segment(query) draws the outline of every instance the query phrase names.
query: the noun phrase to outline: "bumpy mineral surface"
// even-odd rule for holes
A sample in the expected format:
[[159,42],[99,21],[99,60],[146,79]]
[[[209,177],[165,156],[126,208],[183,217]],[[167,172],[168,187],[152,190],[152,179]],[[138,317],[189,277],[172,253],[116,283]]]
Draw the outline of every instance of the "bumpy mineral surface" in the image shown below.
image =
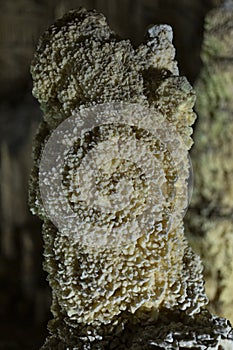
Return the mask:
[[233,88],[233,1],[225,1],[221,7],[210,12],[206,18],[206,22],[202,56],[203,60],[203,69],[199,79],[196,84],[198,121],[195,133],[195,146],[192,153],[192,157],[195,176],[195,183],[194,194],[190,210],[187,217],[187,222],[193,247],[201,256],[205,266],[206,291],[209,297],[211,310],[233,321],[233,297],[232,293],[233,281],[233,186],[233,140],[232,136],[233,130],[233,100],[232,96]]
[[[54,318],[49,324],[51,334],[42,349],[180,349],[184,348],[213,349],[227,348],[232,342],[232,330],[226,320],[215,317],[202,310],[207,302],[203,281],[201,260],[191,250],[184,235],[182,215],[175,215],[175,220],[169,220],[172,212],[183,214],[187,203],[184,199],[176,202],[176,198],[183,198],[182,186],[176,184],[183,178],[188,181],[188,162],[180,151],[180,139],[185,152],[191,147],[191,126],[196,118],[192,109],[195,99],[192,88],[184,77],[179,77],[172,40],[172,29],[166,25],[149,28],[147,41],[135,49],[128,40],[121,40],[109,28],[104,17],[96,12],[81,9],[69,13],[50,27],[40,40],[31,69],[34,84],[33,94],[39,101],[44,112],[44,117],[35,140],[34,155],[34,165],[30,185],[30,204],[33,212],[41,217],[44,222],[43,227],[45,266],[53,296],[52,311]],[[109,124],[91,128],[76,139],[66,155],[62,175],[62,185],[68,201],[82,228],[81,233],[64,230],[57,227],[45,207],[40,190],[40,165],[47,142],[57,127],[76,114],[81,113],[83,124],[87,121],[81,111],[106,103],[123,103],[142,106],[150,111],[155,124],[163,125],[154,136],[152,127],[139,128],[135,118],[135,126],[131,121],[117,124],[109,118]],[[124,231],[127,239],[136,220],[139,226],[143,220],[149,201],[147,188],[157,190],[162,203],[152,203],[152,209],[156,207],[157,219],[152,225],[144,226],[140,234],[120,246],[89,244],[88,235],[96,236],[96,244],[100,234],[112,232],[113,238]],[[152,159],[160,164],[160,176],[152,178],[153,171],[146,173],[147,163],[153,165]],[[100,203],[106,210],[106,203],[114,203],[117,197],[120,208],[114,212],[100,209]],[[170,131],[174,146],[170,145],[165,135]],[[53,186],[46,176],[42,185]],[[148,154],[152,154],[151,159],[147,161]],[[95,171],[90,167],[94,161]],[[118,153],[113,151],[117,144]],[[56,205],[54,201],[54,216],[56,211]]]

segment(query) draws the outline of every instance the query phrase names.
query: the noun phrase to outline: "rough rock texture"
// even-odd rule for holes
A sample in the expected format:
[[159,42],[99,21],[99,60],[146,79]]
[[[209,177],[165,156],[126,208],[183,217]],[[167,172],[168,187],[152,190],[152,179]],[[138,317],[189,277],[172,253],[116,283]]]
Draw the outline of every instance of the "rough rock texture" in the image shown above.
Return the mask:
[[[165,25],[153,27],[148,32],[147,42],[134,49],[128,40],[120,40],[109,28],[104,17],[94,11],[88,12],[84,9],[69,13],[51,27],[41,38],[31,69],[34,82],[33,94],[40,102],[45,115],[35,141],[34,157],[35,161],[30,187],[30,200],[32,211],[44,219],[43,232],[45,248],[45,267],[53,295],[52,311],[54,318],[48,325],[52,335],[43,349],[111,349],[164,348],[169,348],[167,344],[172,342],[171,349],[186,348],[188,343],[203,349],[209,348],[209,344],[217,346],[226,338],[231,342],[231,330],[226,321],[200,314],[200,310],[207,302],[203,284],[202,267],[199,257],[192,252],[184,236],[182,218],[170,226],[166,215],[171,207],[160,209],[161,221],[151,230],[143,232],[137,240],[126,244],[119,249],[113,247],[85,246],[71,235],[65,235],[53,225],[40,197],[38,179],[39,166],[44,145],[53,130],[76,111],[101,103],[117,102],[136,103],[149,108],[153,114],[155,124],[161,119],[181,137],[183,149],[188,150],[192,143],[190,136],[192,132],[191,126],[195,118],[192,108],[194,103],[194,94],[186,79],[178,76],[177,64],[174,60],[175,51],[172,42],[172,32],[170,27]],[[104,180],[100,191],[111,191],[117,183],[113,176],[122,174],[123,178],[139,187],[139,193],[144,193],[145,179],[136,180],[137,171],[119,159],[119,171],[103,173]],[[80,139],[72,150],[73,156],[84,150],[84,154],[91,153],[94,141],[102,141],[103,131],[92,129],[89,134]],[[162,160],[162,165],[168,183],[175,174],[168,170],[174,166],[170,149],[157,144],[157,154]],[[79,208],[76,213],[86,222],[94,220],[94,225],[98,218]],[[123,209],[119,218],[115,218],[115,224],[122,225],[128,218],[127,208]],[[146,139],[142,139],[143,131],[136,133],[136,126],[133,131],[138,138],[152,147],[153,138],[148,134]],[[198,323],[208,324],[206,334],[199,336]],[[162,330],[155,325],[158,317],[164,317],[164,324]],[[117,138],[115,125],[107,141]],[[138,196],[136,210],[140,210],[144,199]],[[186,181],[188,176],[188,164],[180,162],[184,167]],[[71,190],[71,200],[75,211],[76,199]],[[171,316],[177,314],[177,322],[170,324]],[[125,340],[119,345],[121,334],[125,334]],[[116,159],[112,158],[110,169],[115,166]],[[139,158],[148,152],[139,151]],[[184,211],[184,202],[177,210]],[[153,338],[154,346],[148,338],[149,334]],[[101,161],[98,170],[103,170]],[[178,322],[184,322],[186,326],[181,326]],[[150,334],[151,326],[155,333]],[[176,196],[180,195],[178,186]],[[120,134],[122,125],[117,130]],[[180,338],[185,339],[184,344]]]
[[187,218],[187,225],[190,231],[190,239],[194,248],[202,257],[205,267],[207,293],[210,300],[210,306],[211,310],[233,321],[232,275],[233,271],[233,219],[232,215],[233,209],[233,140],[232,136],[233,130],[233,100],[232,96],[233,86],[233,1],[226,1],[221,7],[210,12],[206,19],[206,28],[203,46],[203,71],[196,85],[197,97],[197,110],[199,117],[195,134],[195,146],[192,153],[192,158],[195,177],[194,195]]
[[[222,349],[227,350],[232,350],[233,333],[229,322],[225,319],[213,316],[204,310],[193,318],[188,316],[184,313],[174,312],[165,309],[162,310],[158,319],[156,320],[145,314],[145,318],[140,322],[134,317],[128,317],[128,321],[123,330],[118,331],[116,336],[112,337],[111,335],[102,340],[96,340],[88,339],[76,341],[75,346],[70,342],[69,350],[87,350],[91,349],[106,350],[110,349],[115,350],[151,350],[162,349],[167,350],[192,349],[203,350],[212,349],[218,350]],[[50,336],[41,350],[54,349],[62,350],[67,349],[67,343],[54,336]]]

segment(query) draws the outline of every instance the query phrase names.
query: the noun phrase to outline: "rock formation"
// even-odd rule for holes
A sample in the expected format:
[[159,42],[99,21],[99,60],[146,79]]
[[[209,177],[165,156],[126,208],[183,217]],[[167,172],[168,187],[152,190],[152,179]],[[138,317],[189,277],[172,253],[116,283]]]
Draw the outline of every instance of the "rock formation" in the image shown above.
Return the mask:
[[[45,266],[53,296],[52,311],[54,318],[49,325],[51,335],[42,349],[147,349],[151,348],[176,349],[191,347],[199,349],[226,347],[233,344],[232,330],[227,321],[211,315],[203,309],[207,302],[200,259],[190,248],[184,235],[183,216],[188,204],[187,200],[189,172],[187,153],[192,144],[191,136],[195,115],[192,109],[195,99],[193,90],[185,78],[179,76],[172,39],[172,29],[166,25],[155,26],[149,29],[147,41],[135,49],[128,40],[121,40],[108,26],[104,17],[96,12],[82,9],[70,12],[48,29],[41,38],[31,68],[34,85],[33,93],[40,103],[44,114],[35,142],[34,153],[34,165],[30,186],[30,204],[33,212],[44,220],[43,230]],[[74,138],[69,130],[61,127],[71,120],[74,125]],[[72,210],[66,214],[67,202]]]
[[225,1],[222,6],[211,11],[206,18],[205,32],[202,55],[203,63],[203,70],[196,84],[197,98],[196,108],[199,116],[195,133],[195,146],[192,153],[192,158],[195,176],[194,195],[187,218],[187,227],[190,232],[189,236],[194,249],[200,254],[205,266],[205,273],[207,292],[210,299],[211,310],[233,321],[233,298],[232,294],[233,260],[233,183],[232,179],[233,171],[233,140],[232,136],[233,124],[232,120],[233,112],[233,101],[232,97],[233,85],[233,49],[232,45],[233,35],[233,1]]

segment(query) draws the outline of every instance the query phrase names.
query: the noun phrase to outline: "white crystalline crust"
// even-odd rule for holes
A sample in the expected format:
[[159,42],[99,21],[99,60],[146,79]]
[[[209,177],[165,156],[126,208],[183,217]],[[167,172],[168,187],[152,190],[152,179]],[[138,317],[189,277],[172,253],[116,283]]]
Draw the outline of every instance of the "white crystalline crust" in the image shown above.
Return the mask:
[[[135,324],[142,324],[142,329],[149,319],[155,320],[158,315],[162,315],[165,307],[173,313],[177,310],[185,315],[197,315],[207,302],[202,275],[202,266],[199,258],[191,251],[184,236],[182,219],[177,220],[176,227],[167,227],[166,211],[162,209],[162,221],[155,231],[142,232],[141,236],[118,249],[110,246],[96,247],[85,245],[55,227],[44,209],[39,189],[39,167],[45,143],[59,124],[71,116],[73,112],[98,104],[116,102],[137,103],[154,111],[155,125],[160,115],[176,131],[183,141],[184,150],[188,150],[192,143],[190,136],[192,132],[191,126],[195,118],[192,108],[195,98],[192,89],[186,79],[178,76],[177,64],[174,60],[175,51],[171,41],[171,29],[167,26],[157,26],[150,30],[148,41],[137,49],[133,48],[128,40],[121,40],[111,31],[102,15],[82,9],[69,13],[51,27],[41,38],[31,69],[34,82],[33,94],[40,102],[45,114],[36,138],[34,150],[35,165],[32,173],[30,187],[30,200],[32,211],[41,217],[44,221],[43,227],[45,266],[52,291],[53,298],[52,311],[54,317],[49,326],[50,330],[64,345],[61,349],[79,348],[78,344],[83,341],[85,345],[79,349],[92,349],[90,344],[102,339],[116,341],[119,333],[132,317]],[[78,143],[70,154],[73,160],[81,151],[86,157],[96,155],[90,145],[90,137],[101,137],[103,131],[92,129],[82,149]],[[137,179],[137,170],[128,164],[122,164],[120,169],[139,189],[143,199],[143,182]],[[71,189],[71,180],[76,176],[75,167],[71,163],[71,167],[64,167],[65,178],[72,205],[76,205],[75,195]],[[165,159],[166,147],[159,150],[159,156]],[[172,159],[167,160],[168,168],[173,166]],[[184,174],[188,173],[188,162],[184,166]],[[96,154],[100,154],[98,142]],[[111,180],[106,187],[111,188]],[[86,177],[85,166],[82,170]],[[84,190],[81,195],[86,199]],[[178,206],[175,210],[185,209]],[[180,155],[177,150],[177,160]],[[140,153],[134,157],[141,157]],[[102,349],[97,345],[96,349]]]
[[[87,106],[97,103],[108,103],[112,101],[123,101],[149,104],[147,100],[162,112],[166,112],[168,118],[173,118],[173,122],[181,133],[188,148],[191,146],[192,142],[190,137],[191,131],[190,125],[195,121],[195,115],[192,109],[195,98],[193,91],[186,79],[178,76],[177,64],[174,60],[175,50],[171,41],[171,28],[165,25],[153,27],[157,37],[151,37],[146,45],[140,45],[137,49],[133,48],[129,40],[120,40],[109,28],[103,15],[99,14],[94,11],[88,12],[84,10],[70,12],[50,28],[41,38],[31,67],[31,71],[34,83],[33,88],[33,93],[40,103],[45,113],[44,118],[49,128],[53,128],[70,115],[77,106],[83,105]],[[170,89],[175,93],[174,98],[170,98]]]
[[[108,249],[104,251],[88,253],[77,244],[71,245],[69,238],[65,237],[57,231],[53,248],[56,253],[56,260],[60,261],[57,267],[51,265],[47,251],[45,256],[46,260],[45,267],[51,276],[50,283],[63,314],[67,314],[71,323],[87,323],[96,326],[110,323],[115,316],[126,310],[132,314],[141,307],[158,309],[163,306],[170,307],[178,307],[191,313],[199,312],[199,307],[207,302],[199,280],[202,272],[201,267],[195,277],[190,269],[196,268],[189,259],[194,256],[187,247],[187,243],[183,243],[183,230],[181,228],[164,236],[160,233],[151,235],[147,238],[144,236],[135,243],[125,247],[120,253]],[[48,227],[44,226],[44,233],[48,232]],[[167,239],[170,243],[168,248],[166,244]],[[192,291],[194,283],[196,289]]]
[[44,147],[39,170],[40,191],[46,213],[62,233],[89,247],[121,247],[135,240],[145,234],[158,233],[163,230],[175,229],[179,223],[188,205],[188,192],[189,162],[187,152],[175,127],[165,121],[165,117],[154,111],[137,104],[130,104],[110,103],[74,111],[72,117],[68,118],[55,129]]

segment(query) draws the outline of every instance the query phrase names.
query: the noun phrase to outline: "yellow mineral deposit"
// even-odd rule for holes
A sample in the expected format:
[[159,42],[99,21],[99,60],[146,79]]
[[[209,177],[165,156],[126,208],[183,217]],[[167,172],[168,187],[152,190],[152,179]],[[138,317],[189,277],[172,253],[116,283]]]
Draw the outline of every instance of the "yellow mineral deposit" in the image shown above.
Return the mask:
[[227,320],[212,315],[204,309],[207,303],[200,259],[190,248],[184,235],[183,215],[188,204],[187,195],[190,169],[187,153],[192,144],[192,125],[195,119],[193,108],[195,97],[193,90],[185,78],[179,76],[172,39],[172,29],[167,24],[149,28],[146,42],[137,48],[133,47],[129,40],[122,40],[109,28],[104,16],[96,12],[81,9],[70,12],[49,28],[41,38],[31,68],[33,83],[33,93],[40,103],[45,115],[35,139],[34,162],[30,185],[30,204],[33,212],[41,217],[44,222],[43,228],[45,269],[52,289],[53,300],[51,309],[54,318],[49,324],[50,335],[42,349],[128,349],[135,350],[151,348],[170,349],[194,348],[199,349],[230,349],[233,345],[233,332]]
[[233,130],[233,100],[232,96],[233,84],[233,1],[224,1],[222,6],[212,11],[207,15],[202,53],[203,69],[196,84],[197,98],[196,108],[199,116],[195,136],[195,145],[192,154],[195,178],[194,196],[186,222],[190,240],[194,249],[202,258],[205,268],[206,289],[210,302],[209,307],[211,311],[229,319],[233,323],[233,296],[232,292],[233,276],[233,148],[233,140],[232,136]]

